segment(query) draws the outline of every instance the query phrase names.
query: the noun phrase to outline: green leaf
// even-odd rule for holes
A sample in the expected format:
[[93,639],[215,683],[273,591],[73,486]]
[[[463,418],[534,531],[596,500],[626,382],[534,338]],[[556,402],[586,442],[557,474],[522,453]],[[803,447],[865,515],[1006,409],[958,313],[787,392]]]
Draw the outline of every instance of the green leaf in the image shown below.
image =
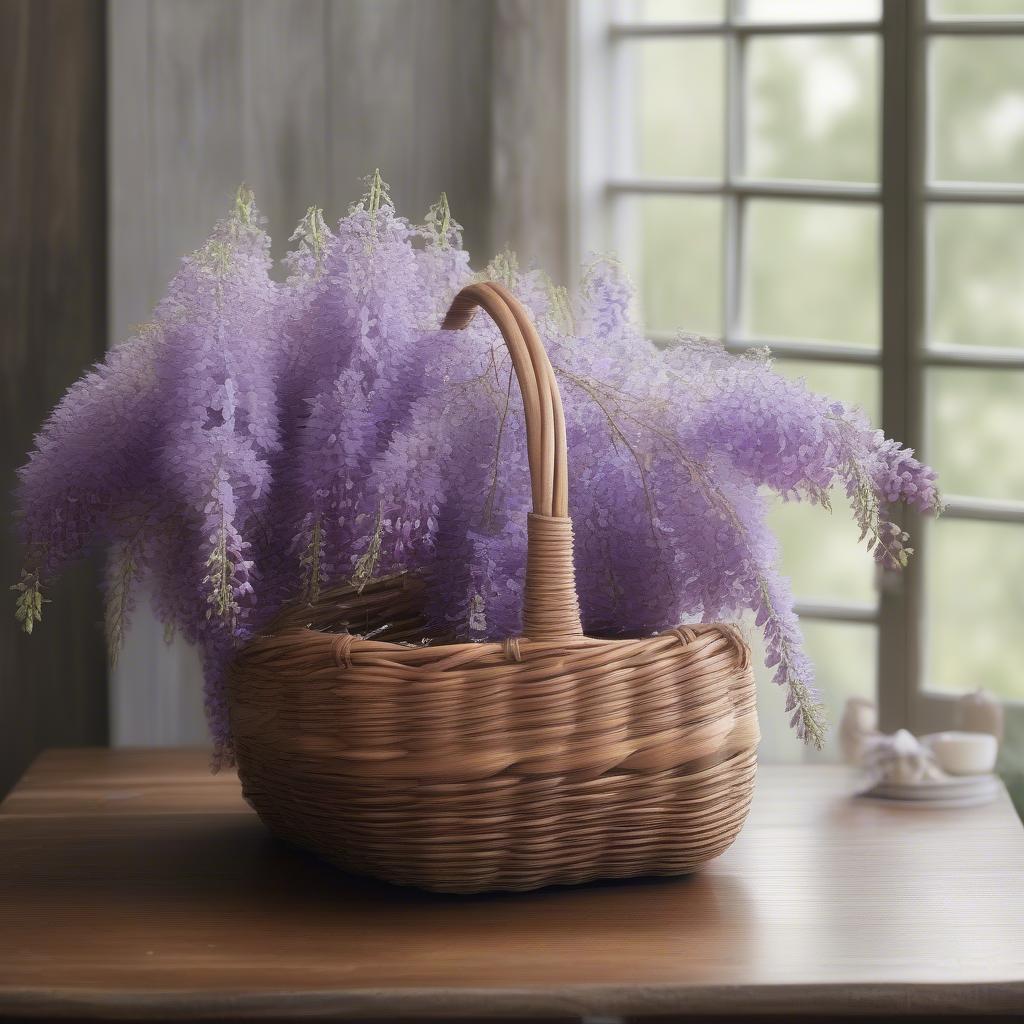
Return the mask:
[[15,617],[26,634],[31,635],[35,624],[41,621],[43,604],[48,602],[43,598],[40,579],[38,573],[22,570],[20,581],[11,586],[11,590],[17,593],[15,609]]

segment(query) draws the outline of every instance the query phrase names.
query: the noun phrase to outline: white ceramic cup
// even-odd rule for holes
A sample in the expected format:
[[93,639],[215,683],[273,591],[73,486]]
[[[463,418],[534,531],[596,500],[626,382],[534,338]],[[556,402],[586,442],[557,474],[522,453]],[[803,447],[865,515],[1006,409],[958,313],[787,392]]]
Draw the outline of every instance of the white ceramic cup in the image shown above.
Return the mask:
[[991,772],[995,766],[998,750],[998,742],[995,736],[988,733],[978,732],[947,731],[930,735],[921,739],[932,752],[936,761],[945,772],[952,775],[979,775]]

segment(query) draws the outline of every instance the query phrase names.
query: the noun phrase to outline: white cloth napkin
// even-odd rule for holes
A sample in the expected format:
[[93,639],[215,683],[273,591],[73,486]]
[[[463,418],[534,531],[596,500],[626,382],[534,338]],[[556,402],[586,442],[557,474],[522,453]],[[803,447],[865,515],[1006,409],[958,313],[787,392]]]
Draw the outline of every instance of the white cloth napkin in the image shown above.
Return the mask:
[[939,767],[931,750],[904,728],[893,734],[877,733],[864,739],[860,764],[878,783],[913,784],[945,780],[950,777]]

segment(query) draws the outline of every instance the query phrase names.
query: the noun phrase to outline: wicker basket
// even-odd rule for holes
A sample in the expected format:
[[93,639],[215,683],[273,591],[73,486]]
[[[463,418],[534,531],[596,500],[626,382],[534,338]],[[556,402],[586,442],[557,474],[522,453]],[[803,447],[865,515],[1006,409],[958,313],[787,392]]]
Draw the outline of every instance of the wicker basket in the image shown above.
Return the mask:
[[[576,595],[567,490],[565,427],[559,392],[547,355],[521,304],[498,284],[480,284],[459,292],[444,322],[445,330],[466,327],[479,305],[496,321],[510,351],[523,396],[534,511],[529,517],[523,636],[500,643],[422,643],[421,584],[407,575],[335,592],[316,608],[294,608],[239,654],[229,681],[232,732],[245,795],[273,832],[351,871],[440,891],[520,890],[605,877],[686,873],[725,851],[742,826],[752,794],[759,737],[748,648],[730,626],[696,625],[641,639],[596,639],[583,636]],[[359,636],[386,624],[390,642]]]

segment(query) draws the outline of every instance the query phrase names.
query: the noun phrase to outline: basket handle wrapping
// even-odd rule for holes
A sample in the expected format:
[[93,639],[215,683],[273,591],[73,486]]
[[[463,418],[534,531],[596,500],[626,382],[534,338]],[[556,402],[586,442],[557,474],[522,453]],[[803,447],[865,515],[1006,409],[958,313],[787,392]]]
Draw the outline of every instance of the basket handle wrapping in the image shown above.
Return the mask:
[[533,508],[528,518],[528,543],[523,622],[524,635],[532,639],[561,639],[582,635],[573,561],[572,523],[568,515],[567,449],[564,414],[556,379],[545,349],[523,305],[505,288],[494,281],[465,287],[455,297],[442,324],[443,331],[466,328],[480,307],[494,320],[508,348],[520,388],[524,406]]

